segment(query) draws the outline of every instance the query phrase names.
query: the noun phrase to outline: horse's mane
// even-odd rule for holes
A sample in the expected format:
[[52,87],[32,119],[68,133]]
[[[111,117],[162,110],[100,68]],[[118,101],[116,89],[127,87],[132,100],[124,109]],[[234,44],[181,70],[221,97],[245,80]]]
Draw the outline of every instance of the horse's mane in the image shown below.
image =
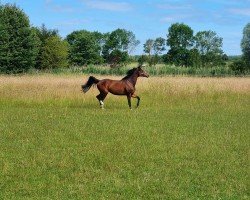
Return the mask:
[[133,68],[131,69],[126,72],[126,76],[123,78],[121,79],[123,80],[128,78],[135,72],[137,68]]

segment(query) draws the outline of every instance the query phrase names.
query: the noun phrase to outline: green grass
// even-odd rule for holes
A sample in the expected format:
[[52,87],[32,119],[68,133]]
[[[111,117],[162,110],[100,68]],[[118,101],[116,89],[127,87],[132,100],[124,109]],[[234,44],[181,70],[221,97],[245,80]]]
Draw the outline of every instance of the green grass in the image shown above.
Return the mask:
[[78,90],[79,77],[52,77],[44,78],[36,77],[0,77],[0,199],[228,199],[249,199],[249,121],[250,117],[249,100],[249,79],[213,79],[161,78],[158,85],[153,82],[159,78],[145,79],[140,79],[138,85],[138,93],[141,97],[141,108],[129,111],[125,97],[108,96],[105,102],[105,109],[101,111],[95,98],[96,88],[85,95]]
[[[155,66],[151,66],[153,67],[148,66],[144,67],[144,69],[154,76],[162,76],[166,75],[175,76],[186,76],[209,77],[223,77],[244,76],[248,76],[249,72],[244,73],[246,74],[240,74],[236,72],[233,71],[228,65],[226,66],[201,67],[180,67],[172,65],[158,64]],[[111,68],[108,66],[99,66],[91,65],[83,67],[74,67],[72,66],[68,68],[59,68],[50,70],[45,73],[62,74],[77,74],[81,73],[83,74],[87,74],[112,75],[125,75],[129,68],[130,69],[137,66],[139,64],[135,63],[132,63],[128,65],[123,67],[115,68]],[[43,71],[38,71],[33,69],[28,72],[31,74],[39,73],[43,73]]]

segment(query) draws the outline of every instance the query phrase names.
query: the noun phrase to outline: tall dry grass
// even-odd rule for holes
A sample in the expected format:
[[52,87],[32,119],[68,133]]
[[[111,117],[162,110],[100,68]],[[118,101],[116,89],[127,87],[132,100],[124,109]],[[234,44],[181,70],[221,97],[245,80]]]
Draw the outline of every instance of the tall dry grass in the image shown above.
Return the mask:
[[[0,76],[0,97],[3,99],[39,100],[51,99],[83,99],[83,95],[81,91],[81,85],[85,83],[88,77],[86,76],[65,76],[45,75],[33,76],[28,75],[24,76]],[[193,95],[201,93],[228,92],[243,94],[250,94],[250,78],[207,78],[185,77],[153,77],[151,78],[139,78],[136,86],[138,93],[145,93],[172,95],[178,95],[182,94]],[[84,98],[88,98],[99,93],[96,89],[91,89],[84,97]],[[110,76],[96,76],[100,79],[107,78],[119,80],[122,77]]]

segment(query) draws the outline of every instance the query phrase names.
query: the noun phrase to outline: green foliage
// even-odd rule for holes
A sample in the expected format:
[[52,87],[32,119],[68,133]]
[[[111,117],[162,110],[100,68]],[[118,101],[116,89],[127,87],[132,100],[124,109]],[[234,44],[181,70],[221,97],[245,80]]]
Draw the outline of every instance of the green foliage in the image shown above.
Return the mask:
[[139,43],[139,42],[136,38],[133,32],[125,30],[126,29],[117,29],[107,35],[106,42],[104,46],[103,47],[103,51],[102,51],[105,61],[113,66],[119,66],[119,65],[127,63],[129,61],[129,57],[128,54],[132,52]]
[[210,52],[217,53],[217,54],[222,53],[222,49],[221,51],[222,45],[222,38],[217,36],[217,35],[214,31],[210,31],[211,30],[207,31],[199,31],[195,36],[195,45],[196,49],[198,49],[201,55],[205,55]]
[[236,75],[249,74],[250,70],[250,23],[249,23],[244,27],[243,32],[243,37],[241,41],[241,46],[243,54],[242,57],[230,58],[233,62],[231,63],[230,68],[234,71]]
[[249,74],[250,69],[249,71],[249,66],[247,62],[243,59],[241,59],[234,61],[230,66],[230,67],[235,73],[235,75],[242,75],[247,73],[248,72]]
[[168,54],[167,58],[169,59],[170,63],[172,63],[178,66],[187,66],[189,57],[189,48],[192,47],[193,43],[193,31],[189,26],[182,23],[174,23],[176,24],[172,24],[168,30],[167,41],[167,45],[170,46],[170,49],[167,54]]
[[15,73],[26,72],[30,68],[35,66],[36,60],[38,53],[39,49],[40,41],[35,32],[30,26],[29,20],[25,13],[20,9],[17,6],[8,4],[4,5],[0,5],[0,72],[9,73]]
[[43,25],[40,27],[35,27],[34,29],[36,32],[38,36],[42,43],[42,45],[45,41],[46,40],[50,37],[55,36],[59,36],[58,31],[59,30],[54,29],[50,29],[46,28],[45,24],[41,24]]
[[244,27],[243,32],[243,37],[241,41],[241,46],[243,54],[243,58],[246,62],[248,66],[248,69],[250,69],[250,23],[249,23]]
[[223,63],[223,58],[222,43],[223,39],[221,37],[217,36],[216,32],[212,31],[208,30],[210,31],[203,31],[197,32],[197,33],[194,38],[195,42],[195,47],[199,52],[201,56],[203,66],[209,66],[218,65]]
[[165,49],[165,44],[166,40],[164,38],[160,37],[159,37],[154,40],[152,39],[148,39],[143,46],[144,48],[144,52],[148,54],[147,59],[149,65],[152,66],[157,64],[160,60],[160,56],[159,56]]
[[222,60],[224,61],[228,61],[229,60],[229,56],[228,55],[224,53],[222,56]]
[[[36,32],[36,34],[39,38],[41,43],[39,47],[39,51],[38,56],[36,60],[36,63],[35,68],[37,69],[41,69],[45,67],[47,63],[41,63],[44,61],[42,57],[42,54],[44,54],[44,49],[46,49],[46,41],[51,37],[60,37],[58,33],[58,30],[52,29],[48,29],[43,23],[41,27],[35,27],[31,28]],[[48,65],[48,67],[47,70],[49,67]],[[46,60],[45,62],[47,62]]]
[[146,55],[142,55],[138,58],[138,62],[139,66],[141,66],[146,62],[148,61],[148,57]]
[[146,41],[144,45],[143,43],[144,51],[144,52],[150,56],[154,53],[152,53],[154,45],[154,40],[153,39],[149,39],[147,40]]
[[173,48],[168,51],[167,56],[166,56],[170,64],[173,64],[177,66],[188,66],[190,58],[189,50],[188,49],[180,48]]
[[[84,66],[89,65],[108,64],[112,67],[120,67],[132,62],[138,62],[142,64],[146,62],[152,67],[159,63],[173,64],[176,66],[182,66],[202,69],[205,67],[213,68],[213,66],[222,67],[226,67],[226,60],[230,63],[236,59],[229,58],[222,50],[222,38],[217,36],[214,31],[199,31],[193,38],[193,31],[188,25],[181,23],[172,24],[168,30],[167,40],[161,37],[154,39],[148,39],[143,46],[144,52],[148,55],[136,56],[129,56],[139,43],[133,32],[123,29],[117,29],[109,33],[92,32],[84,30],[79,31],[75,31],[68,35],[66,39],[69,45],[67,50],[67,44],[61,40],[57,30],[51,29],[47,29],[44,24],[40,28],[30,27],[29,20],[23,11],[14,5],[7,4],[5,5],[0,5],[0,72],[7,73],[11,73],[26,72],[34,67],[37,69],[51,69],[55,70],[58,67],[63,67],[67,66],[67,62],[75,66]],[[243,37],[241,43],[244,61],[240,63],[236,60],[229,68],[237,73],[248,73],[250,68],[250,33],[249,22],[243,30]],[[166,43],[170,48],[168,53],[162,56],[162,54],[166,49]],[[190,73],[194,70],[189,68]],[[68,50],[69,53],[66,59]]]
[[130,52],[134,50],[134,49],[139,43],[139,42],[136,38],[133,32],[125,30],[126,29],[117,29],[115,30],[109,34],[105,45],[105,51],[112,52],[113,50],[117,50]]
[[162,54],[163,51],[166,50],[165,46],[166,40],[164,38],[160,37],[159,37],[155,39],[154,42],[153,47],[155,56],[156,55],[158,55]]
[[103,60],[101,56],[101,52],[104,38],[102,34],[98,32],[91,32],[84,30],[80,30],[82,31],[75,31],[68,35],[66,38],[70,46],[69,59],[71,64],[76,65],[82,65],[95,64],[99,64],[103,62]]
[[203,67],[207,66],[212,67],[212,66],[225,65],[225,62],[228,58],[226,54],[223,54],[222,47],[222,38],[217,36],[217,34],[213,31],[202,31],[198,32],[193,38],[193,31],[188,25],[182,24],[177,23],[172,25],[169,29],[167,43],[170,47],[170,49],[166,55],[164,55],[163,59],[165,63],[175,64],[177,66],[187,66],[198,67],[203,66]]
[[110,63],[112,68],[118,67],[127,63],[129,59],[129,56],[127,52],[125,50],[124,52],[117,49],[113,50],[109,55],[107,60],[109,64]]
[[68,45],[66,41],[62,41],[60,37],[56,36],[50,36],[45,40],[41,55],[41,69],[53,69],[57,68],[66,67],[68,64],[67,58],[68,56]]
[[[157,64],[154,66],[147,65],[143,68],[152,76],[187,76],[210,77],[225,77],[239,75],[249,75],[249,71],[247,71],[242,74],[235,73],[230,66],[215,66],[207,68],[208,67],[201,67],[201,65],[192,67],[184,67],[172,65]],[[80,67],[76,66],[67,68],[59,68],[47,70],[47,72],[54,74],[83,74],[90,75],[88,74],[107,75],[117,75],[121,76],[125,74],[130,69],[138,65],[139,64],[133,63],[128,66],[126,65],[121,65],[118,67],[114,67],[112,68],[105,65],[93,65],[91,64],[86,67]],[[37,74],[37,71],[30,70],[29,73],[32,74]]]
[[189,26],[182,23],[174,23],[176,24],[172,24],[168,30],[167,41],[167,45],[170,46],[171,49],[187,49],[193,45],[193,30]]
[[194,49],[189,50],[187,61],[187,66],[188,66],[192,67],[197,68],[202,66],[202,62],[201,55],[200,55],[198,50],[194,48]]

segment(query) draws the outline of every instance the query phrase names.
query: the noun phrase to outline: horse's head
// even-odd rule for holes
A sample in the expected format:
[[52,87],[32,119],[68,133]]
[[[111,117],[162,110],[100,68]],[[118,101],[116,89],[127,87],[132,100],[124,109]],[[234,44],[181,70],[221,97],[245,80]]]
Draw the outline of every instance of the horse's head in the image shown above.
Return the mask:
[[149,75],[149,74],[140,67],[142,66],[140,66],[137,68],[139,77],[147,77],[148,79]]

